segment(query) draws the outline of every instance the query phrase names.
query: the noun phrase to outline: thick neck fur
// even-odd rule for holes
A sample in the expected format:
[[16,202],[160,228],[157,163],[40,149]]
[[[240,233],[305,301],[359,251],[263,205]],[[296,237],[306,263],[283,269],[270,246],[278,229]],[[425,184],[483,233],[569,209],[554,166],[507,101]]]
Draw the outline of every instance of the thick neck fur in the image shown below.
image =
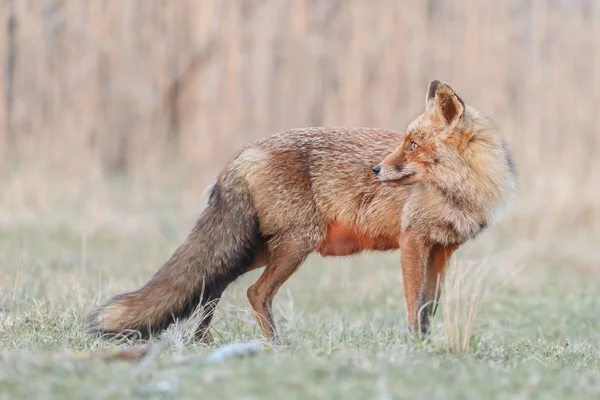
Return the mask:
[[[403,222],[403,230],[409,227],[415,228],[435,242],[444,243],[454,243],[463,242],[475,236],[490,224],[496,221],[500,212],[507,203],[515,189],[515,173],[505,142],[496,132],[490,120],[482,115],[477,110],[466,107],[465,122],[461,130],[452,134],[458,136],[443,138],[437,149],[439,163],[431,171],[432,179],[430,183],[410,192],[403,214],[406,218]],[[444,144],[449,142],[454,145]]]
[[464,125],[460,133],[458,150],[444,146],[439,147],[438,151],[443,153],[441,158],[448,161],[439,166],[434,184],[445,196],[451,206],[473,213],[481,213],[487,223],[494,221],[498,212],[509,200],[515,189],[515,176],[511,158],[504,141],[496,132],[490,120],[478,111],[467,106]]

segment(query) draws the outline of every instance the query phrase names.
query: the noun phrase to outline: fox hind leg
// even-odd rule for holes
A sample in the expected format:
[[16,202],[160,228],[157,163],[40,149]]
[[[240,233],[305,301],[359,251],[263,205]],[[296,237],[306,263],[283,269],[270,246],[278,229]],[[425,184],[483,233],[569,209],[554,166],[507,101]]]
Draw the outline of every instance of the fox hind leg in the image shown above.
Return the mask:
[[276,327],[272,312],[272,303],[276,294],[285,281],[296,271],[306,258],[310,251],[309,246],[302,246],[301,242],[291,239],[277,240],[278,245],[274,248],[270,250],[270,255],[267,266],[260,277],[247,291],[249,301],[255,312],[257,320],[262,331],[264,337],[271,342],[278,342],[278,336]]
[[[208,302],[204,306],[203,312],[200,324],[196,331],[196,338],[203,342],[208,342],[212,341],[212,335],[210,331],[210,326],[213,316],[215,310],[219,301],[222,291],[218,297]],[[247,271],[249,271],[260,268],[267,264],[269,254],[265,246],[257,254],[254,262],[248,267]]]

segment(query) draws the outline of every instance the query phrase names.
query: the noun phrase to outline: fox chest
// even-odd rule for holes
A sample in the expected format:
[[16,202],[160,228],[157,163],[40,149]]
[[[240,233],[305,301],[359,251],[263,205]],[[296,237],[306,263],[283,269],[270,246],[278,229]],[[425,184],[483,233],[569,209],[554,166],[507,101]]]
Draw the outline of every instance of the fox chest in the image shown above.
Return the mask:
[[399,248],[398,236],[391,236],[371,235],[359,231],[354,228],[335,222],[329,225],[327,229],[327,234],[317,251],[323,256],[345,256],[354,254],[369,250],[381,251],[394,250]]

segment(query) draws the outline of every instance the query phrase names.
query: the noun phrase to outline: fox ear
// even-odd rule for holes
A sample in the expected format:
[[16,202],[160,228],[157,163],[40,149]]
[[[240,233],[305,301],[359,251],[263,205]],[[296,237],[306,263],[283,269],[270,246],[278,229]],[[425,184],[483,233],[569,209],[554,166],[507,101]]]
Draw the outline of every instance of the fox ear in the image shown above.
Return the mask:
[[456,127],[464,118],[465,106],[463,101],[453,90],[449,85],[440,82],[440,81],[435,80],[430,83],[427,94],[426,105],[426,111],[438,117],[441,122],[452,128]]
[[429,85],[426,98],[426,110],[429,111],[432,107],[436,92],[438,88],[442,83],[438,80],[432,80],[429,84]]

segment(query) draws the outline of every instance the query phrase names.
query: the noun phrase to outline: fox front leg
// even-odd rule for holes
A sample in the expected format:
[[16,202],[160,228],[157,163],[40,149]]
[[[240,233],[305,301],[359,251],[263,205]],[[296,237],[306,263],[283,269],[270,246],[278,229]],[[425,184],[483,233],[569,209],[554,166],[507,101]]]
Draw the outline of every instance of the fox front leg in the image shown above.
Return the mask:
[[449,244],[449,245],[435,244],[430,251],[425,272],[423,296],[421,296],[422,300],[419,307],[424,315],[431,319],[434,316],[437,310],[438,303],[440,299],[442,287],[445,277],[447,268],[452,255],[460,246],[460,244]]
[[401,252],[401,260],[403,280],[408,318],[409,331],[418,336],[427,334],[429,330],[429,318],[426,307],[425,272],[432,246],[426,239],[411,230],[408,230],[402,234],[399,241]]

